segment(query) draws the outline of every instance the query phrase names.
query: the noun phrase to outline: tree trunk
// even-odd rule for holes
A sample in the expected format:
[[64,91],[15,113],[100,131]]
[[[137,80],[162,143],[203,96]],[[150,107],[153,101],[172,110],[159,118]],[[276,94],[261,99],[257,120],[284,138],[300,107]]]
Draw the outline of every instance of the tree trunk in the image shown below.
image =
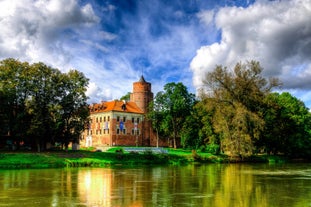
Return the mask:
[[158,130],[156,130],[157,136],[156,134],[157,138],[157,142],[156,146],[158,149],[159,145],[159,139]]
[[173,145],[174,149],[177,149],[176,140],[176,133],[177,135],[176,130],[176,123],[174,119],[173,120]]
[[174,146],[174,149],[177,149],[176,141],[176,137],[174,136],[173,142]]

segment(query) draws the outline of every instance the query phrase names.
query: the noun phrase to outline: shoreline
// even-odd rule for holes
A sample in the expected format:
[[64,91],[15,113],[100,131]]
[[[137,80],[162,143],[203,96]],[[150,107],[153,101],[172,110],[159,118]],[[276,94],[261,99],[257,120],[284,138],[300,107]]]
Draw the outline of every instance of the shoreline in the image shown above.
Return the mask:
[[75,151],[52,151],[36,153],[38,152],[0,152],[0,169],[36,169],[55,168],[78,167],[103,167],[124,166],[128,167],[135,166],[162,165],[185,165],[193,163],[272,163],[310,162],[308,160],[300,159],[289,160],[281,156],[270,156],[266,155],[258,156],[253,156],[244,160],[236,159],[220,155],[205,154],[188,151],[177,151],[171,150],[167,153],[154,153],[147,151],[142,153],[132,152],[125,152],[119,148],[116,148],[109,152],[97,152],[81,150]]

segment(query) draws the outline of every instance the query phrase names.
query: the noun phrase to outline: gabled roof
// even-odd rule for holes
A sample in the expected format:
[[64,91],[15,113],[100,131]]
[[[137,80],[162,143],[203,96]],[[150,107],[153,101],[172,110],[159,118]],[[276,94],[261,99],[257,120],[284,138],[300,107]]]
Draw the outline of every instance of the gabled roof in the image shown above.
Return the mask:
[[[114,101],[105,102],[93,104],[90,105],[90,112],[93,113],[105,112],[114,111],[120,112],[135,113],[143,114],[143,111],[137,106],[135,102],[125,102],[116,100]],[[125,104],[125,109],[124,107]]]

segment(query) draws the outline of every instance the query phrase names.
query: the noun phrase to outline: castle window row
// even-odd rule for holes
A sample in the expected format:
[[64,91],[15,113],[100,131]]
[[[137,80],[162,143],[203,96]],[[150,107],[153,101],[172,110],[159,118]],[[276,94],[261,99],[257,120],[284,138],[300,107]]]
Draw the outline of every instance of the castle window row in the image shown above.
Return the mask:
[[[96,123],[101,122],[99,123],[103,122],[110,121],[110,116],[106,116],[102,117],[98,117],[94,118],[94,119]],[[133,122],[131,123],[140,123],[140,118],[138,117],[132,117],[131,121]],[[126,122],[126,120],[127,120],[125,116],[123,117],[117,116],[117,122],[124,121],[122,122]],[[92,123],[92,119],[91,118],[90,123]]]
[[[140,118],[136,117],[132,117],[131,121],[133,122],[131,123],[138,123],[136,124],[140,123]],[[126,122],[126,117],[123,117],[117,116],[117,122],[124,121],[122,122]]]
[[[94,118],[94,119],[96,123],[100,122],[104,122],[108,121],[109,123],[110,119],[110,116],[106,116],[108,117],[105,116],[103,117],[98,117]],[[92,119],[89,121],[91,122],[94,120]]]
[[[95,130],[95,134],[97,135],[108,134],[110,133],[110,130],[108,129],[98,129],[100,130]],[[125,128],[123,129],[122,130],[118,128],[116,132],[116,134],[121,135],[123,134],[124,136],[127,132],[127,130]],[[131,131],[131,135],[140,135],[140,130],[136,128],[133,128]],[[87,135],[91,135],[93,134],[93,130],[89,130],[87,133]]]
[[[131,135],[140,135],[140,133],[139,129],[133,128],[131,132]],[[126,129],[120,130],[122,129],[117,129],[117,133],[118,135],[121,134],[119,135],[124,134],[124,136],[127,132]]]

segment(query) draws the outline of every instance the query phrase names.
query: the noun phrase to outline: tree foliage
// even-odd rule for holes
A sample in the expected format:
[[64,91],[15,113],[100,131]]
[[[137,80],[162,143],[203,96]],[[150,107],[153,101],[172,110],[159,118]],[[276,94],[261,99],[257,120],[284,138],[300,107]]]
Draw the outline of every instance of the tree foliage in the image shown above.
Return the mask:
[[284,93],[280,94],[271,92],[282,84],[275,78],[266,79],[261,74],[263,70],[258,62],[254,61],[244,63],[238,63],[232,70],[222,66],[216,66],[214,70],[206,75],[203,81],[204,87],[201,92],[200,100],[195,100],[193,94],[189,94],[184,86],[180,83],[176,84],[172,83],[165,85],[164,90],[157,94],[150,110],[149,116],[153,123],[154,128],[160,136],[168,137],[173,139],[180,138],[182,147],[199,150],[204,149],[213,153],[219,153],[219,148],[221,152],[229,155],[242,158],[258,153],[264,153],[283,154],[293,157],[306,157],[311,158],[311,114],[308,108],[305,107],[304,103],[288,93]]
[[195,98],[193,94],[189,93],[186,87],[181,83],[172,83],[165,84],[164,91],[158,92],[152,104],[154,108],[149,116],[149,117],[153,117],[153,120],[155,128],[169,138],[172,138],[174,148],[177,148],[177,139],[181,138],[180,132],[182,128],[187,116],[189,116],[193,106]]
[[275,154],[280,152],[293,157],[310,157],[311,155],[310,151],[311,147],[311,114],[306,107],[303,102],[294,97],[288,92],[285,92],[281,94],[276,93],[272,93],[266,98],[266,102],[269,104],[269,108],[266,110],[265,117],[266,124],[265,128],[265,132],[263,135],[262,140],[260,140],[258,147],[263,147],[266,152]]
[[122,96],[120,99],[120,100],[129,101],[130,101],[130,98],[131,92],[127,92],[127,94]]
[[46,144],[58,142],[66,144],[70,141],[77,141],[88,117],[87,98],[85,94],[88,83],[88,79],[81,73],[75,70],[71,70],[67,73],[63,73],[42,63],[37,63],[31,64],[13,59],[6,59],[0,62],[0,91],[1,107],[0,111],[1,121],[1,136],[7,136],[15,142],[28,142],[37,146],[39,150],[45,149]]
[[214,113],[212,122],[214,130],[220,137],[221,145],[222,150],[234,156],[248,156],[252,154],[255,149],[254,144],[256,140],[260,139],[265,126],[265,122],[263,117],[262,112],[265,107],[264,99],[270,92],[272,88],[279,85],[278,81],[274,79],[267,80],[261,76],[262,69],[258,62],[252,61],[245,64],[238,63],[232,71],[225,67],[221,66],[217,66],[213,72],[208,73],[204,81],[205,87],[209,92],[205,94],[204,98],[208,104],[213,106],[212,109]]

